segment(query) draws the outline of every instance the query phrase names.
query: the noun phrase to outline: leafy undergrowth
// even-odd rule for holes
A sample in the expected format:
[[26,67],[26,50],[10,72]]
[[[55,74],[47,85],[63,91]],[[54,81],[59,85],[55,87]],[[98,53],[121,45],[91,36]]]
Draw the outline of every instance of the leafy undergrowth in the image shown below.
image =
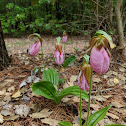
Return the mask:
[[[33,94],[30,87],[31,87],[32,83],[42,80],[43,66],[41,56],[40,54],[34,57],[30,56],[29,54],[23,53],[20,53],[13,55],[11,65],[6,69],[0,72],[0,112],[1,110],[0,119],[0,123],[4,126],[13,125],[22,126],[56,126],[59,121],[67,121],[73,123],[74,126],[79,126],[79,103],[80,101],[78,97],[74,96],[68,96],[62,99],[59,105],[55,105],[52,101],[43,97]],[[92,95],[91,102],[91,111],[92,113],[111,104],[112,105],[104,119],[97,124],[97,126],[103,126],[106,124],[114,124],[112,123],[122,124],[126,125],[126,99],[125,95],[126,89],[126,74],[125,63],[126,63],[124,59],[120,57],[118,60],[112,57],[111,65],[107,73],[99,75],[93,73]],[[65,54],[66,58],[72,55],[75,55],[76,61],[65,68],[62,67],[60,73],[60,78],[65,78],[65,83],[60,83],[60,90],[64,89],[70,86],[77,85],[78,76],[80,67],[82,60],[80,57],[83,51],[76,53],[69,53]],[[58,72],[58,67],[55,63],[53,59],[53,54],[45,54],[46,69],[51,68],[55,68]],[[82,119],[84,124],[87,114],[87,110],[88,102],[87,100],[82,100]],[[36,70],[33,69],[36,68]]]

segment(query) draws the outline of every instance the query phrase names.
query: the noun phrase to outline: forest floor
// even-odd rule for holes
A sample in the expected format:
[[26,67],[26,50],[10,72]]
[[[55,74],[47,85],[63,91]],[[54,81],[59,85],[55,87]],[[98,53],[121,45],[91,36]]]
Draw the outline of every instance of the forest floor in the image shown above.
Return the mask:
[[[11,56],[12,61],[8,68],[6,68],[2,71],[0,71],[0,122],[0,126],[58,126],[58,121],[67,121],[73,123],[73,126],[79,126],[79,103],[80,101],[78,97],[74,96],[67,96],[56,106],[52,101],[41,96],[38,96],[32,93],[31,87],[32,83],[42,80],[43,66],[41,56],[41,50],[38,55],[34,56],[29,55],[28,51],[31,44],[26,37],[24,38],[5,38],[6,46],[10,56]],[[121,124],[126,125],[126,58],[122,54],[116,53],[113,48],[112,54],[110,66],[108,71],[104,74],[97,74],[93,71],[93,77],[91,97],[91,111],[92,113],[109,105],[112,105],[104,119],[99,122],[96,126],[103,126],[106,124]],[[60,78],[65,78],[65,83],[60,85],[60,89],[65,88],[70,86],[77,85],[78,76],[80,68],[82,61],[81,54],[83,54],[87,48],[89,44],[89,40],[82,37],[70,37],[65,49],[65,58],[75,54],[76,61],[65,68],[61,67]],[[54,37],[43,36],[44,39],[43,44],[43,48],[46,66],[46,69],[51,68],[55,68],[58,72],[58,66],[53,60],[53,55],[55,48],[56,38]],[[82,119],[83,125],[85,121],[87,113],[88,101],[83,99],[82,102]],[[41,68],[41,72],[37,73],[37,72],[33,74],[33,70],[36,68]],[[77,53],[73,48],[78,48]]]

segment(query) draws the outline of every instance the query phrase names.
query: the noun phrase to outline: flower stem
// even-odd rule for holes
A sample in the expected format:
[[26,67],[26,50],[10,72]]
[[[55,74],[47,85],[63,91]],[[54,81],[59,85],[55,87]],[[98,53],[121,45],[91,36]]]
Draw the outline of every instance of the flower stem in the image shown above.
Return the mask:
[[91,91],[92,79],[92,75],[93,71],[91,67],[91,73],[90,82],[89,95],[88,106],[88,110],[87,117],[86,126],[88,126],[88,121],[90,114],[90,103],[91,99],[90,101],[91,95]]
[[80,126],[82,126],[81,118],[81,114],[82,110],[81,105],[82,101],[81,96],[81,87],[80,89]]
[[42,55],[42,59],[44,67],[44,71],[45,69],[45,65],[43,53],[43,47],[41,45]]
[[[59,79],[60,77],[60,64],[58,69]],[[59,82],[58,84],[58,94],[59,92]]]

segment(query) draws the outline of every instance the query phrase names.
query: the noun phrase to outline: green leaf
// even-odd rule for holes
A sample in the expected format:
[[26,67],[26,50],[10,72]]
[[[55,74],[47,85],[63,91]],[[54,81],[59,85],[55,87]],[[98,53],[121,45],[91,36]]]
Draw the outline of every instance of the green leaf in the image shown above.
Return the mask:
[[101,30],[98,30],[95,34],[95,36],[102,35],[107,39],[109,43],[111,48],[117,47],[116,46],[113,42],[111,36],[109,35],[105,32]]
[[61,83],[65,83],[65,79],[63,78],[64,79],[60,79],[59,82]]
[[64,121],[60,121],[58,124],[61,126],[73,126],[72,123]]
[[58,85],[59,83],[59,77],[58,72],[54,69],[47,69],[49,70],[44,70],[43,75],[43,80],[45,81],[49,81],[53,83],[51,84],[55,84]]
[[126,125],[116,124],[111,124],[107,125],[103,125],[106,126],[124,126]]
[[70,63],[75,62],[75,56],[71,56],[67,58],[64,62],[63,67],[67,67]]
[[45,97],[46,98],[51,99],[55,101],[56,99],[56,90],[52,83],[48,81],[42,81],[32,84],[31,88],[32,88],[33,93],[37,94],[35,95],[40,95]]
[[[61,99],[66,96],[69,95],[75,95],[79,97],[80,97],[80,87],[76,86],[73,86],[69,87],[65,89],[62,90],[59,94],[60,99]],[[84,99],[88,99],[88,95],[86,91],[82,91],[81,95],[82,93],[82,98]]]
[[59,77],[58,72],[54,69],[47,69],[49,70],[44,70],[43,75],[43,80],[45,81],[49,81],[53,84],[58,85],[59,83]]
[[89,57],[86,53],[83,57],[85,60],[88,66],[89,61]]
[[95,126],[98,122],[104,118],[108,110],[111,106],[111,105],[108,106],[96,112],[89,117],[88,122],[88,124],[87,121],[85,122],[84,126],[86,126],[86,122],[87,124],[89,126]]
[[57,43],[59,44],[61,40],[61,37],[57,37]]

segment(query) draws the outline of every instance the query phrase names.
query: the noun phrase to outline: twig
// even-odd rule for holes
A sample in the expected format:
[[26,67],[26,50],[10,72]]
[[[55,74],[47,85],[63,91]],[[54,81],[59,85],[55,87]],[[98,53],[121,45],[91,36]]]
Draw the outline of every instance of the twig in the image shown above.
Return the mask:
[[[114,89],[115,88],[110,88],[102,90],[100,92],[110,91]],[[97,91],[91,91],[91,94],[97,93]]]

